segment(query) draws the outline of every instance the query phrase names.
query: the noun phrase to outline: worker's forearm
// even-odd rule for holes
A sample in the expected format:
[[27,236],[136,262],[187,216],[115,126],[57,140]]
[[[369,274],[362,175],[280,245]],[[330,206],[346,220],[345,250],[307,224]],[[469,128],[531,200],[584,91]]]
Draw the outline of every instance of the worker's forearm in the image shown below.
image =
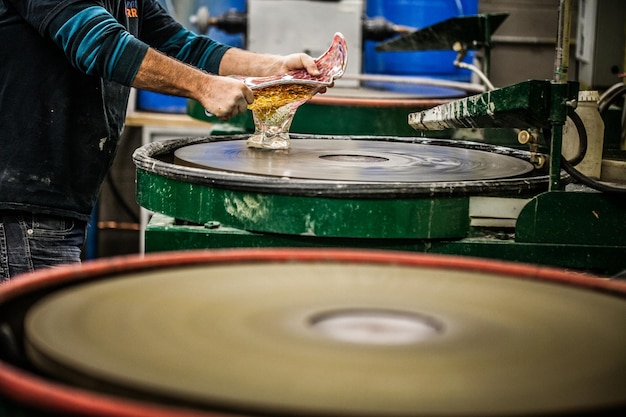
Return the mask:
[[247,105],[253,102],[254,98],[252,91],[241,81],[233,78],[209,74],[201,70],[178,61],[154,50],[149,49],[139,68],[132,85],[137,88],[155,91],[160,93],[185,97],[198,101],[211,113],[224,120],[246,111]]
[[186,97],[198,101],[210,112],[223,120],[246,111],[246,106],[254,101],[254,94],[242,81],[222,75],[239,75],[254,76],[277,75],[293,69],[304,68],[314,75],[320,74],[315,62],[309,55],[301,54],[293,54],[285,57],[273,55],[259,54],[232,48],[225,53],[220,64],[220,75],[212,75],[160,53],[153,49],[148,49],[131,86],[138,88],[171,95]]
[[260,54],[240,49],[232,48],[227,51],[222,58],[219,69],[219,74],[224,75],[264,76],[281,74],[282,57],[274,55],[264,54]]
[[267,54],[261,54],[235,48],[231,48],[223,55],[219,69],[219,75],[267,76],[280,75],[295,69],[305,69],[313,76],[319,75],[319,70],[313,58],[303,53],[296,53],[284,56]]
[[[198,94],[205,94],[201,91],[207,88],[207,83],[213,83],[216,77],[160,53],[152,49],[149,49],[133,82],[133,87],[156,91],[167,94],[182,96],[198,100]],[[258,76],[278,75],[293,69],[304,68],[314,75],[318,75],[319,71],[313,59],[305,54],[293,54],[285,57],[276,55],[260,54],[231,47],[223,56],[219,68],[219,76],[235,75]]]
[[178,61],[150,48],[144,58],[134,79],[132,86],[136,88],[159,92],[160,93],[197,99],[204,84],[211,82],[211,77],[206,73],[196,68]]

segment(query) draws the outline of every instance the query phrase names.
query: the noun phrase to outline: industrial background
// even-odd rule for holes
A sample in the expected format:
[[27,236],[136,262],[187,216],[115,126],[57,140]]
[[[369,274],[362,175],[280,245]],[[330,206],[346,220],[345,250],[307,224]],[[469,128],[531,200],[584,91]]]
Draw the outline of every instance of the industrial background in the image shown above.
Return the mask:
[[[330,32],[339,31],[346,34],[350,50],[348,72],[342,81],[349,87],[360,84],[363,88],[387,94],[390,89],[411,98],[424,99],[445,97],[445,90],[422,88],[407,84],[379,83],[358,79],[358,75],[430,77],[434,79],[476,83],[481,81],[470,71],[452,67],[455,53],[451,51],[444,56],[412,61],[404,58],[384,57],[374,51],[375,41],[363,39],[362,18],[376,18],[383,2],[369,1],[318,2],[314,1],[207,1],[170,0],[162,4],[170,9],[181,23],[195,31],[206,32],[223,42],[257,51],[286,52],[301,50],[316,55],[326,47]],[[97,258],[143,251],[142,229],[149,217],[136,202],[135,168],[131,156],[135,149],[150,141],[167,138],[203,136],[212,133],[211,121],[190,117],[184,100],[137,91],[131,100],[125,136],[113,168],[103,188],[98,210],[90,227],[90,237],[86,258]],[[507,15],[490,39],[489,79],[498,88],[529,80],[547,80],[552,78],[555,70],[555,52],[558,24],[558,2],[542,0],[420,1],[408,2],[414,11],[408,16],[400,10],[383,17],[392,24],[400,16],[402,24],[420,28],[451,17],[476,14]],[[619,76],[624,70],[624,5],[622,1],[572,1],[572,8],[568,79],[580,82],[581,88],[604,91],[620,80]],[[204,7],[211,16],[225,16],[230,12],[238,12],[247,19],[246,33],[227,32],[209,24],[205,28],[198,24]],[[332,7],[358,4],[364,14],[333,19],[320,17],[309,11],[302,14],[301,6],[304,2],[313,11],[332,3]],[[464,61],[484,65],[484,49],[477,48]],[[411,135],[413,131],[408,125],[398,130],[370,132],[385,135]],[[300,36],[289,36],[296,25],[312,35],[304,42]],[[278,36],[265,29],[273,25],[282,25]],[[597,13],[580,14],[581,5],[590,10],[597,8]],[[270,11],[280,7],[281,21]],[[596,49],[589,58],[590,45]],[[585,33],[578,34],[582,27]],[[314,46],[301,44],[308,42]]]
[[161,3],[186,27],[232,46],[265,53],[305,52],[316,58],[320,76],[298,70],[276,77],[243,78],[255,96],[247,111],[223,123],[194,101],[133,89],[130,99],[123,140],[89,225],[84,263],[45,270],[0,285],[0,417],[179,417],[274,416],[278,417],[555,416],[626,416],[626,83],[626,4],[625,0],[165,0]]
[[[479,13],[505,12],[511,14],[493,37],[494,45],[491,78],[495,85],[502,86],[529,79],[541,79],[550,78],[553,68],[557,23],[557,8],[553,3],[542,0],[483,0],[477,3]],[[92,224],[89,257],[104,257],[116,255],[138,253],[140,246],[140,209],[135,200],[135,167],[131,159],[132,152],[141,145],[144,126],[141,121],[126,128],[125,137],[112,170],[103,189],[96,223]],[[163,4],[174,9],[180,22],[191,29],[199,31],[190,21],[190,16],[195,15],[200,7],[205,6],[220,13],[231,8],[245,9],[246,1],[210,1],[172,0]],[[189,135],[185,131],[185,122],[176,122],[175,127],[164,121],[165,135],[179,129],[182,136]],[[235,46],[244,46],[241,37],[216,30],[221,39],[234,40]],[[202,131],[202,125],[189,120],[188,125]],[[129,111],[146,111],[138,107],[136,100]],[[144,123],[150,124],[162,114],[156,111],[153,118]],[[167,109],[168,101],[164,99],[163,108]],[[574,79],[576,64],[572,65]],[[181,112],[180,106],[173,111]],[[321,26],[325,22],[315,22]],[[94,237],[94,225],[97,229]],[[418,67],[415,74],[420,74]],[[158,104],[151,109],[158,109]],[[425,10],[418,13],[429,13]],[[330,30],[343,29],[339,27]]]

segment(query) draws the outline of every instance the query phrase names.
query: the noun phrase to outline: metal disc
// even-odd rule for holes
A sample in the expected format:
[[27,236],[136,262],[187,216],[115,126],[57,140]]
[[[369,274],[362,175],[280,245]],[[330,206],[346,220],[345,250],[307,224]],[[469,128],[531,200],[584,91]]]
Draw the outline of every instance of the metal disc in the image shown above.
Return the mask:
[[626,404],[626,334],[623,330],[626,302],[621,298],[555,283],[511,278],[494,273],[397,265],[321,262],[247,262],[230,265],[219,264],[137,272],[66,289],[42,299],[28,312],[25,322],[26,343],[30,358],[40,367],[61,377],[126,393],[133,392],[210,409],[274,415],[397,416],[530,415],[585,411]]
[[[546,169],[536,169],[527,174],[507,178],[502,176],[525,172],[531,169],[529,152],[500,146],[444,139],[367,136],[352,137],[292,134],[292,150],[286,151],[249,150],[244,144],[250,135],[232,135],[174,139],[154,142],[143,146],[134,152],[133,159],[138,171],[138,183],[140,188],[145,173],[147,181],[166,179],[179,185],[192,184],[207,188],[218,188],[276,195],[342,198],[367,198],[386,199],[441,196],[482,195],[495,193],[499,196],[541,192],[548,188],[549,178]],[[299,147],[301,143],[317,143],[317,153],[299,162],[292,156],[307,149]],[[181,149],[198,145],[201,152],[192,152],[188,159],[199,159],[185,162],[175,157],[175,153]],[[509,166],[492,170],[485,166],[493,160],[495,166]],[[491,176],[496,170],[500,176],[494,179],[479,179]],[[452,157],[446,161],[441,153],[449,151]],[[476,162],[466,155],[481,155]],[[471,174],[473,168],[483,173],[479,175]],[[143,192],[139,189],[137,198],[142,199]],[[249,159],[243,159],[236,154],[246,155]],[[214,155],[203,155],[209,149]],[[424,157],[416,151],[424,149]],[[151,190],[159,185],[147,185]],[[405,180],[393,181],[394,176]],[[179,151],[180,158],[188,158]]]
[[176,162],[183,165],[208,169],[264,176],[332,181],[350,181],[380,183],[410,182],[421,183],[488,180],[521,176],[532,171],[534,167],[529,162],[511,156],[460,147],[432,146],[427,144],[357,140],[329,140],[303,139],[293,141],[289,151],[271,151],[248,148],[245,141],[221,141],[184,146],[175,151]]

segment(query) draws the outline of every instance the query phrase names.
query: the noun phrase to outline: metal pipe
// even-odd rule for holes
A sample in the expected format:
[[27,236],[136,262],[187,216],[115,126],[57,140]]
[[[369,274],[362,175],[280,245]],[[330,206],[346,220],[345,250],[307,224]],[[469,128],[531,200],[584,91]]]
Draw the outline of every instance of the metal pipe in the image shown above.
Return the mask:
[[557,39],[555,62],[555,68],[554,81],[557,83],[566,83],[568,78],[569,53],[570,45],[571,5],[571,0],[560,0]]
[[[554,37],[521,36],[497,35],[499,36],[493,36],[491,40],[492,45],[498,46],[503,45],[520,45],[524,46],[528,45],[535,46],[550,46],[554,47],[556,44],[556,38]],[[575,42],[571,42],[572,46]]]
[[375,74],[344,74],[341,79],[348,80],[368,81],[377,82],[384,82],[414,85],[422,85],[442,87],[457,89],[472,93],[481,93],[486,90],[485,86],[475,83],[469,83],[430,78],[425,77],[411,76],[379,75]]
[[485,44],[483,48],[484,54],[484,63],[483,67],[484,71],[484,76],[487,80],[491,75],[491,59],[492,37],[492,33],[490,16],[485,17],[485,31],[484,36],[485,40]]
[[477,66],[460,61],[455,61],[454,65],[460,68],[469,70],[475,73],[485,85],[487,87],[487,91],[491,91],[495,89],[495,87],[487,77]]
[[551,131],[551,135],[550,152],[551,154],[549,168],[549,191],[556,191],[561,190],[560,171],[561,173],[561,155],[563,131],[563,124],[553,124]]
[[571,0],[560,0],[557,39],[555,55],[554,84],[552,87],[551,114],[550,175],[549,192],[561,189],[560,177],[563,131],[567,113],[566,108],[567,104],[565,98],[566,85],[568,78],[568,73],[570,38],[571,4]]

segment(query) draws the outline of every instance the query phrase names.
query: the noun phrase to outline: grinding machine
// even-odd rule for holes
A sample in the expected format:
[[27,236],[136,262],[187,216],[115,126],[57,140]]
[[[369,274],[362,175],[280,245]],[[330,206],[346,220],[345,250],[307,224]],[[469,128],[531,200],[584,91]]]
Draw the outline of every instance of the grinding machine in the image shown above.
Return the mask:
[[[560,157],[566,122],[578,97],[578,83],[567,82],[561,56],[552,81],[534,80],[406,113],[414,136],[291,134],[291,148],[279,150],[246,147],[249,133],[166,140],[145,145],[132,155],[137,167],[137,201],[154,213],[145,233],[148,255],[104,259],[37,272],[0,286],[0,415],[10,417],[238,417],[246,416],[307,417],[622,416],[626,408],[626,282],[605,277],[626,270],[626,207],[621,186],[587,178]],[[461,140],[454,133],[469,128],[514,130],[516,145],[506,146]],[[569,2],[561,0],[561,28],[567,26]],[[562,53],[568,37],[560,36],[557,56]],[[396,48],[392,40],[380,48]]]
[[[246,134],[187,138],[149,144],[135,151],[134,158],[137,168],[137,199],[140,205],[154,213],[144,235],[148,252],[186,249],[244,247],[345,247],[387,249],[472,256],[572,268],[616,276],[626,269],[626,208],[622,187],[587,179],[561,157],[563,127],[577,103],[579,84],[567,80],[570,3],[561,1],[554,80],[533,80],[444,103],[431,108],[405,113],[415,136],[292,134],[292,148],[285,152],[248,149],[245,145]],[[454,133],[443,139],[440,131],[448,133],[467,128],[516,132],[515,144],[504,146],[453,139]],[[411,48],[425,35],[422,30],[380,44],[380,49]]]

